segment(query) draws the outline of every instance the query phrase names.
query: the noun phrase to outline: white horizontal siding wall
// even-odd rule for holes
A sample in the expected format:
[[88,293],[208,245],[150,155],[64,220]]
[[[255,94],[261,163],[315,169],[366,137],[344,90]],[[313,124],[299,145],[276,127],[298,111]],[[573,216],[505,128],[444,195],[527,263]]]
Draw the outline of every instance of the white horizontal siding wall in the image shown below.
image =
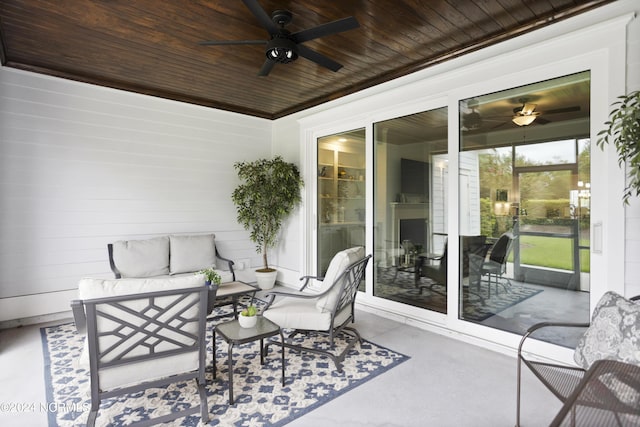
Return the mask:
[[119,239],[144,238],[171,233],[216,232],[221,253],[233,259],[251,258],[254,265],[260,264],[253,244],[236,221],[235,209],[230,197],[237,183],[233,162],[271,156],[271,122],[266,120],[0,67],[0,321],[68,310],[68,295],[74,294],[79,278],[87,275],[111,277],[106,250],[107,243]]

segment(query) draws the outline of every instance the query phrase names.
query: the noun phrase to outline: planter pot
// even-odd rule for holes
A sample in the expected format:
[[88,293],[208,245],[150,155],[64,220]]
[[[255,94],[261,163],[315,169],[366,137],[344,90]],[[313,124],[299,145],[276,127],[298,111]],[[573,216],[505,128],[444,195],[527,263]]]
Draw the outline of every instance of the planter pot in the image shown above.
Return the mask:
[[257,316],[247,316],[239,315],[238,318],[239,323],[241,327],[246,328],[254,328],[257,322]]
[[273,289],[276,280],[277,272],[275,269],[260,269],[255,272],[256,276],[256,280],[259,287],[263,290]]

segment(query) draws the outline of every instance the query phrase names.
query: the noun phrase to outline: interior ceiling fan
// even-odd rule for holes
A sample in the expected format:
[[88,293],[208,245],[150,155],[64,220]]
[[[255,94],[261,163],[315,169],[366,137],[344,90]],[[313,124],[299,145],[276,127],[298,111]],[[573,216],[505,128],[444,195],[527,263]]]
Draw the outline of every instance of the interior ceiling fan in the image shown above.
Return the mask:
[[[582,110],[579,105],[546,110],[544,111],[536,111],[537,104],[530,103],[528,98],[521,98],[517,101],[522,105],[513,108],[513,115],[505,116],[491,116],[485,117],[478,111],[479,103],[474,97],[463,105],[462,118],[462,131],[489,131],[496,130],[508,124],[510,119],[515,124],[519,126],[527,126],[534,123],[544,125],[551,122],[552,120],[542,117],[542,115],[548,116],[556,114],[576,112]],[[498,124],[491,127],[485,128],[484,125],[488,122],[498,122]]]
[[[551,122],[551,120],[539,116],[543,113],[534,110],[537,108],[537,104],[529,103],[527,98],[522,98],[518,100],[522,103],[522,106],[513,109],[514,115],[512,118],[512,122],[519,126],[527,126],[533,123],[534,121],[538,124],[543,125]],[[575,106],[546,110],[543,114],[548,115],[580,111],[580,106]]]
[[301,44],[302,43],[325,36],[351,30],[359,27],[358,21],[353,17],[345,18],[298,32],[292,33],[284,27],[292,21],[292,13],[285,10],[275,10],[270,17],[260,5],[257,0],[243,0],[244,4],[258,20],[261,25],[266,29],[269,35],[269,40],[249,40],[227,41],[216,40],[202,41],[199,45],[266,45],[266,59],[258,73],[259,76],[267,76],[271,71],[276,63],[284,64],[295,61],[299,55],[335,72],[342,68],[341,64]]
[[466,109],[462,113],[462,131],[468,131],[477,130],[481,128],[483,124],[483,121],[481,116],[477,110],[478,104],[477,99],[473,98],[466,102],[466,105],[462,106]]

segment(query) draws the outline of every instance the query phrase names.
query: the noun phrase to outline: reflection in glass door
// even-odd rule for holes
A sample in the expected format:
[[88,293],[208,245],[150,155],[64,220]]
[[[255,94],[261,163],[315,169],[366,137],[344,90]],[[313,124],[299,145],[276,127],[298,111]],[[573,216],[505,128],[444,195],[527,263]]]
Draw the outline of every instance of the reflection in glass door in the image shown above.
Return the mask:
[[374,142],[375,191],[374,230],[375,259],[374,296],[442,313],[447,313],[447,249],[446,218],[448,157],[447,152],[447,108],[440,108],[411,115],[374,123]]
[[[590,130],[590,73],[584,72],[547,81],[468,99],[461,101],[460,194],[468,208],[460,214],[460,319],[503,330],[521,334],[532,324],[544,321],[585,322],[589,319],[589,221],[590,145],[588,137]],[[565,331],[554,331],[548,335],[535,337],[566,346],[574,345],[578,335],[570,335]],[[463,179],[465,163],[469,171],[477,167],[476,181]],[[475,118],[475,126],[468,126],[471,117]],[[469,222],[473,225],[466,231],[463,225]]]
[[317,276],[324,277],[332,257],[339,251],[352,247],[365,245],[365,221],[366,217],[365,204],[365,129],[357,130],[319,138],[317,149],[318,168],[317,187],[318,225],[317,250]]

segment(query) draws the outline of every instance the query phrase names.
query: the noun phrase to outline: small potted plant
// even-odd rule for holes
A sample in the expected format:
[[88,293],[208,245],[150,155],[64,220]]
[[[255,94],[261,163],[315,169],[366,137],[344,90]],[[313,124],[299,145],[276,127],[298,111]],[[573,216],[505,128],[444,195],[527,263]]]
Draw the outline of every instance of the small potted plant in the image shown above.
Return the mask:
[[211,268],[204,269],[197,272],[196,274],[201,274],[205,275],[206,279],[206,283],[207,287],[213,285],[211,284],[220,285],[221,281],[221,277],[217,271],[214,268],[210,267]]
[[246,328],[251,328],[255,326],[257,322],[257,310],[254,305],[250,305],[243,310],[242,310],[238,318],[239,323],[241,327]]

